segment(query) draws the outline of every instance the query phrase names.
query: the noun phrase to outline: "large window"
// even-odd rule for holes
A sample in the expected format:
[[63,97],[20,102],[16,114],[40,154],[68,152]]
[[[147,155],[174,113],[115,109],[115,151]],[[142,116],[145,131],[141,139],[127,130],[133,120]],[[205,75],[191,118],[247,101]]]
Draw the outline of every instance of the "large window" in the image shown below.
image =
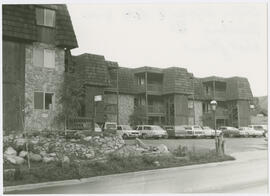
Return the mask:
[[34,109],[40,109],[44,110],[44,109],[46,110],[53,109],[53,100],[54,94],[52,93],[36,92],[34,92]]
[[55,50],[49,49],[38,48],[34,48],[33,53],[33,60],[34,66],[38,66],[42,67],[53,68],[55,67]]
[[42,8],[36,8],[36,24],[39,25],[50,27],[55,27],[55,10],[48,9]]

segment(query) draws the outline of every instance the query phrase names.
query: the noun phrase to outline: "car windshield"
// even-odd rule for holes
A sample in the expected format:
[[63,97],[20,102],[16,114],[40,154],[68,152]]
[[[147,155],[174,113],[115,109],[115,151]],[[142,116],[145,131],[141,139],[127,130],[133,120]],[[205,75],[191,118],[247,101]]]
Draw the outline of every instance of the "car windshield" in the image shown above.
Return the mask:
[[95,128],[99,128],[98,124],[95,124]]
[[254,126],[254,129],[259,130],[263,130],[263,127],[261,126]]
[[152,126],[151,129],[154,130],[164,130],[160,127],[158,126]]
[[203,129],[210,129],[210,127],[203,127]]
[[194,126],[194,129],[198,130],[196,129],[201,129],[200,126]]
[[124,125],[121,127],[125,130],[132,130],[132,128],[128,125]]
[[185,127],[186,130],[192,130],[192,127]]

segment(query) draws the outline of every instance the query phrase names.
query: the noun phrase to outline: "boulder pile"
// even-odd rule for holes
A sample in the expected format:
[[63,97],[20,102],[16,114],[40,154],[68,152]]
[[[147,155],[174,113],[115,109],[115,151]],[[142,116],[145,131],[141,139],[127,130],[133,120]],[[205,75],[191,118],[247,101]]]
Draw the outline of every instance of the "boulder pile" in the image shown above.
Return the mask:
[[125,143],[121,136],[115,135],[109,137],[95,136],[94,137],[90,136],[79,139],[73,140],[58,136],[54,137],[45,137],[41,135],[29,137],[28,140],[21,135],[10,135],[8,136],[4,136],[3,140],[4,146],[4,160],[8,162],[13,164],[20,165],[27,162],[28,159],[34,162],[42,162],[47,163],[55,161],[62,161],[62,163],[66,164],[70,162],[70,160],[87,160],[97,158],[112,152],[122,147]]

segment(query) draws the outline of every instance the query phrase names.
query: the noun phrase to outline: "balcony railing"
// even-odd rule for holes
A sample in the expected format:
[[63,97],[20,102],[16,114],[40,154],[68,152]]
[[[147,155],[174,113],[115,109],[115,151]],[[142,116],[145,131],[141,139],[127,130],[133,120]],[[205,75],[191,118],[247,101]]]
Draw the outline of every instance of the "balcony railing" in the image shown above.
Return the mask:
[[148,113],[164,113],[165,112],[164,107],[160,106],[153,105],[149,105],[148,108]]
[[150,91],[160,91],[158,92],[162,91],[162,85],[156,84],[148,84],[147,86],[147,90]]

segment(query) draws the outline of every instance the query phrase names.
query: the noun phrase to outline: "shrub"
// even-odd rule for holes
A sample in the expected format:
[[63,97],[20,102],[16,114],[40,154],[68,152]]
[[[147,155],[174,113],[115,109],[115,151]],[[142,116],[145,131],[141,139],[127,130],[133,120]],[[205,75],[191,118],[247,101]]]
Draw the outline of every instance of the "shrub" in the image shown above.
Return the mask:
[[187,155],[187,152],[188,150],[186,146],[183,146],[179,145],[177,149],[174,150],[173,154],[178,157],[183,157]]

